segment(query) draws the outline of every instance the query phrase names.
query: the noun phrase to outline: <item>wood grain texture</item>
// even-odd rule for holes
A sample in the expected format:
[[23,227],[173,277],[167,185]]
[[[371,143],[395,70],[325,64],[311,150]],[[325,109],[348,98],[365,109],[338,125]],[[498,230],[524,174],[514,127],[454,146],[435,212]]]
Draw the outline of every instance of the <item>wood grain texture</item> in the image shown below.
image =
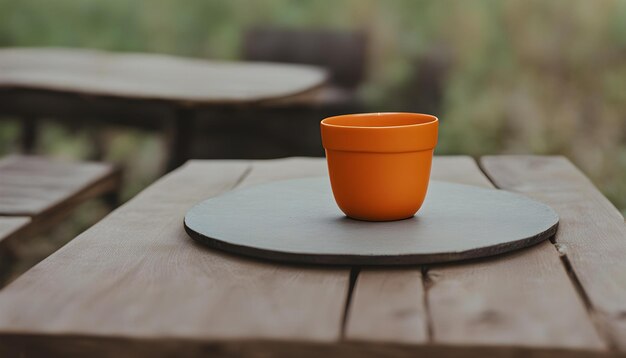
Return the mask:
[[424,344],[428,342],[428,334],[427,313],[424,304],[424,291],[421,272],[419,268],[397,270],[389,269],[376,269],[368,268],[360,271],[354,287],[345,329],[345,336],[348,341],[360,341],[388,342],[414,344]]
[[559,231],[555,239],[559,250],[565,262],[571,266],[575,279],[580,285],[602,330],[606,332],[612,344],[616,346],[622,351],[626,351],[626,230],[621,214],[593,185],[573,164],[563,157],[515,156],[491,156],[482,158],[482,166],[498,187],[522,193],[547,203],[557,211],[562,219]]
[[[212,162],[192,161],[180,169],[166,176],[12,283],[0,295],[0,345],[10,346],[15,336],[38,334],[44,338],[54,335],[102,338],[146,339],[147,351],[150,344],[163,338],[201,340],[208,342],[238,339],[298,340],[312,342],[334,342],[339,339],[342,315],[349,283],[348,269],[323,269],[298,266],[281,266],[265,262],[244,259],[204,248],[186,236],[182,227],[182,217],[189,208],[198,201],[230,189],[245,177],[241,185],[297,175],[307,175],[308,166],[299,167],[298,161],[284,161],[254,164],[251,170],[246,162],[216,161]],[[44,341],[29,342],[29,349]],[[92,353],[88,346],[82,352]]]
[[[550,243],[546,242],[528,249],[492,259],[479,261],[466,265],[448,265],[432,267],[428,272],[430,287],[427,292],[432,323],[433,339],[434,343],[497,345],[570,348],[604,350],[606,345],[599,335],[585,309],[584,303],[571,282],[555,248]],[[446,176],[446,168],[454,168],[449,179],[480,184],[486,187],[492,187],[472,158],[452,159],[448,164],[436,167],[434,177]]]
[[[366,281],[383,282],[382,271],[371,272],[362,270],[354,290],[353,300],[347,326],[346,338],[364,340],[384,339],[389,342],[396,342],[396,336],[402,337],[403,327],[392,313],[407,310],[419,313],[414,315],[413,326],[420,329],[411,339],[416,343],[430,342],[439,345],[475,345],[511,348],[511,353],[520,347],[533,347],[539,349],[554,347],[603,351],[605,345],[595,330],[582,301],[571,284],[555,249],[547,242],[526,250],[496,258],[451,265],[430,266],[425,277],[420,278],[392,270],[386,271],[389,280],[401,280],[396,275],[404,275],[405,286],[414,286],[416,278],[423,286],[426,297],[421,296],[422,291],[414,290],[410,299],[395,296],[395,292],[381,289],[377,299],[370,298],[368,302],[378,302],[378,306],[359,303],[360,290],[372,291]],[[431,178],[487,187],[492,186],[470,157],[435,157]],[[423,333],[423,326],[429,327],[430,335],[425,337]],[[390,313],[384,315],[371,313],[383,310]],[[396,335],[386,333],[386,329],[396,330]],[[407,307],[407,302],[412,302],[412,306]]]
[[[349,286],[350,273],[348,268],[324,268],[305,266],[293,266],[245,259],[256,265],[249,275],[254,275],[266,271],[267,277],[263,280],[255,280],[256,288],[233,296],[228,299],[235,299],[239,306],[227,309],[222,313],[225,322],[232,320],[232,314],[250,306],[257,314],[254,320],[254,329],[237,335],[239,339],[254,338],[290,339],[309,341],[334,342],[339,340],[341,332],[341,323]],[[325,161],[319,159],[303,158],[290,158],[286,159],[254,161],[247,176],[237,187],[246,187],[271,181],[323,175],[327,171]],[[238,331],[237,325],[247,327],[252,322],[242,321],[229,323]],[[240,258],[228,255],[233,259],[240,260]],[[254,301],[249,300],[254,296]]]
[[328,175],[328,169],[325,159],[321,158],[284,158],[286,159],[266,160],[258,160],[253,162],[251,173],[245,179],[237,188],[243,188],[262,183],[278,180],[294,179],[307,177]]
[[73,207],[86,199],[116,190],[120,184],[120,172],[112,165],[100,163],[82,162],[77,163],[52,160],[40,157],[26,156],[10,156],[0,160],[0,215],[23,216],[31,216],[33,221],[46,220],[60,212]]
[[209,61],[153,54],[121,54],[92,50],[41,48],[19,49],[0,49],[0,88],[15,88],[38,89],[61,92],[140,99],[151,99],[177,102],[188,105],[205,104],[244,103],[282,98],[308,91],[324,83],[327,75],[324,69],[311,66],[249,62],[243,63]]

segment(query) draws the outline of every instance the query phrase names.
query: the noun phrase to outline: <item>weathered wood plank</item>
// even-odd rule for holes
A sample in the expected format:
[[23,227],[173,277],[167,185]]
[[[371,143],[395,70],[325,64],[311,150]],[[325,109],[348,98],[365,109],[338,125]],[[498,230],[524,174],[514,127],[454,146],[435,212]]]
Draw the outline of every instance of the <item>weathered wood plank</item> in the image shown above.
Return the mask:
[[593,185],[573,164],[563,157],[515,156],[490,156],[482,158],[481,164],[497,186],[508,190],[520,192],[552,206],[561,215],[560,227],[555,239],[557,245],[565,260],[571,267],[602,328],[609,336],[612,344],[616,345],[621,351],[626,351],[626,230],[621,214]]
[[[585,310],[584,304],[571,284],[555,249],[548,242],[532,248],[498,258],[448,265],[429,267],[425,278],[403,274],[406,286],[415,286],[415,279],[426,289],[410,291],[411,298],[395,297],[395,291],[383,290],[380,283],[377,298],[359,301],[361,290],[374,291],[370,286],[377,282],[386,282],[380,276],[386,274],[395,281],[400,279],[396,271],[377,271],[375,275],[369,271],[362,271],[355,287],[346,332],[347,339],[398,341],[391,335],[387,335],[385,331],[390,326],[400,334],[404,328],[393,314],[401,311],[417,312],[413,318],[413,327],[419,327],[419,334],[413,333],[412,343],[420,343],[428,339],[435,344],[454,344],[545,348],[556,347],[602,350],[605,346],[595,330]],[[431,178],[487,187],[492,186],[470,157],[436,157]],[[423,326],[429,327],[430,337],[424,337]],[[383,308],[391,314],[380,314]],[[406,342],[407,332],[400,336]],[[426,301],[421,293],[426,293]],[[400,295],[407,294],[399,290]],[[413,303],[407,308],[407,302]]]
[[[183,232],[182,219],[187,209],[200,200],[230,189],[251,169],[247,163],[217,161],[211,162],[193,161],[162,179],[12,283],[0,295],[0,346],[10,344],[12,333],[41,336],[43,341],[52,334],[68,337],[122,337],[129,340],[147,339],[146,344],[163,337],[217,341],[225,339],[251,340],[258,339],[295,340],[313,342],[333,342],[339,339],[342,315],[349,283],[349,272],[346,268],[333,269],[285,266],[241,258],[204,248],[193,241]],[[255,163],[242,185],[292,176],[317,174],[324,166],[309,167],[306,160],[288,160]],[[28,346],[36,345],[41,341],[34,339]],[[88,353],[90,347],[81,347]]]
[[425,305],[424,304],[424,291],[420,269],[389,269],[362,269],[358,274],[349,308],[344,336],[347,340],[388,342],[414,344],[425,344],[428,340],[428,330]]
[[30,156],[10,156],[0,160],[0,215],[21,216],[31,216],[35,222],[41,218],[54,216],[68,208],[74,207],[79,203],[89,198],[114,190],[119,186],[120,178],[119,171],[109,164],[86,162],[73,163]]
[[[555,249],[550,243],[545,242],[534,247],[497,258],[464,264],[433,267],[427,273],[432,285],[427,292],[433,330],[433,341],[437,343],[500,345],[589,349],[605,350],[605,344],[600,337],[586,311],[583,300],[578,296],[575,288],[571,283]],[[484,186],[492,187],[473,160],[451,162],[449,167],[454,167],[453,179],[477,183],[483,180]],[[446,166],[442,166],[441,176],[445,171]]]
[[[339,340],[344,309],[349,286],[350,273],[348,268],[331,268],[283,265],[273,262],[261,263],[255,260],[240,259],[250,263],[251,268],[244,274],[247,278],[238,292],[234,292],[227,297],[227,304],[214,312],[211,321],[212,325],[221,323],[221,327],[213,328],[218,332],[233,330],[235,337],[241,339],[260,338],[290,339],[333,342]],[[269,181],[326,175],[326,161],[309,158],[291,158],[278,160],[254,161],[250,172],[237,187],[244,187]],[[224,282],[231,282],[238,277],[231,278],[225,277]],[[233,316],[243,315],[244,319],[233,320]],[[231,260],[235,260],[235,256],[228,256]]]
[[283,98],[309,91],[325,82],[327,75],[326,70],[314,66],[249,62],[244,63],[211,61],[154,54],[143,54],[115,53],[93,50],[52,48],[0,49],[0,88],[36,89],[76,94],[174,102],[184,105],[248,103]]
[[259,160],[254,162],[252,171],[238,187],[241,188],[256,184],[276,180],[284,180],[316,176],[328,176],[326,160],[318,158],[286,158],[288,159],[268,160]]

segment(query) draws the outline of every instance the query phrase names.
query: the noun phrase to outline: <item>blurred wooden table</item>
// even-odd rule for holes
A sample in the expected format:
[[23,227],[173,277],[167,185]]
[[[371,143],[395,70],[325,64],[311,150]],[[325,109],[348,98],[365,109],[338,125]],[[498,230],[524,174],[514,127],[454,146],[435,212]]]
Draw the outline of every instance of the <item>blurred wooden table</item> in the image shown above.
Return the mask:
[[562,218],[556,238],[525,250],[493,258],[453,264],[388,269],[384,268],[289,266],[234,256],[200,246],[184,234],[182,216],[197,201],[232,189],[268,181],[326,174],[324,159],[293,159],[262,161],[193,161],[163,178],[8,286],[0,294],[0,356],[62,356],[81,353],[92,356],[127,355],[165,356],[169,355],[258,356],[417,356],[516,356],[551,357],[616,356],[626,351],[626,226],[620,212],[568,161],[561,157],[515,156],[482,157],[479,167],[471,157],[436,157],[432,177],[441,180],[516,191],[551,205]]
[[293,97],[298,99],[322,86],[328,76],[324,69],[312,66],[253,62],[220,62],[153,54],[113,53],[93,50],[49,48],[0,48],[0,113],[21,116],[24,122],[23,144],[27,150],[32,147],[36,137],[35,124],[39,116],[56,116],[74,120],[75,124],[99,118],[106,123],[161,129],[170,132],[171,142],[170,168],[179,165],[190,156],[190,138],[193,133],[192,122],[197,109],[260,105],[275,101],[284,102]]

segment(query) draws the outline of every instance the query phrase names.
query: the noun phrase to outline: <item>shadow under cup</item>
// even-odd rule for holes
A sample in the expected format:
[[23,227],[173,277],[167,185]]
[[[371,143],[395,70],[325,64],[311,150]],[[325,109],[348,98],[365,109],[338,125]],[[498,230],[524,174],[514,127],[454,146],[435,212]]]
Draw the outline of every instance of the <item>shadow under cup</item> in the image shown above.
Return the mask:
[[373,221],[387,221],[403,219],[411,217],[419,210],[425,198],[429,181],[433,152],[437,143],[438,127],[438,119],[432,115],[413,113],[371,113],[335,116],[324,119],[321,123],[322,142],[325,149],[333,194],[340,209],[348,216],[355,219]]

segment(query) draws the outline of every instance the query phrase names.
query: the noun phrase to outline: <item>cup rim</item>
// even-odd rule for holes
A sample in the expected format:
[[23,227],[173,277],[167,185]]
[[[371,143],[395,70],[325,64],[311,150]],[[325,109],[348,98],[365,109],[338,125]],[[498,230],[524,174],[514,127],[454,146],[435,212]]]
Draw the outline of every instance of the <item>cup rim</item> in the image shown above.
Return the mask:
[[[370,113],[362,113],[338,115],[325,118],[321,122],[321,124],[328,127],[343,128],[350,128],[368,130],[380,130],[389,129],[406,128],[427,126],[438,122],[439,120],[436,116],[428,114],[412,112],[372,112]],[[393,115],[401,115],[413,117],[416,119],[421,119],[422,121],[414,123],[394,125],[374,125],[370,126],[360,125],[353,125],[329,123],[335,120],[364,117],[383,117],[388,118]]]
[[[350,114],[325,118],[321,123],[322,146],[327,150],[353,152],[386,153],[396,153],[432,150],[437,145],[438,121],[437,117],[425,114],[405,112],[384,112],[380,113],[372,113]],[[371,121],[362,118],[369,117]],[[381,118],[377,123],[376,118]]]

